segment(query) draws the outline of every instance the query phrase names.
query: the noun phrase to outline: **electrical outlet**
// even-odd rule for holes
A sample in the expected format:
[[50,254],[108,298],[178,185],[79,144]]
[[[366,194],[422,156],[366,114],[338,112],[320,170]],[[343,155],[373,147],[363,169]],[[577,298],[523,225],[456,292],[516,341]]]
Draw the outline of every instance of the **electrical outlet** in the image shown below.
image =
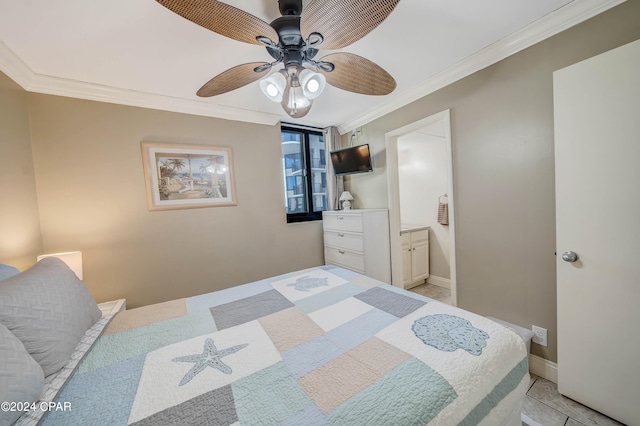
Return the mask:
[[547,329],[537,326],[533,325],[532,328],[534,335],[532,339],[533,342],[541,345],[547,347]]

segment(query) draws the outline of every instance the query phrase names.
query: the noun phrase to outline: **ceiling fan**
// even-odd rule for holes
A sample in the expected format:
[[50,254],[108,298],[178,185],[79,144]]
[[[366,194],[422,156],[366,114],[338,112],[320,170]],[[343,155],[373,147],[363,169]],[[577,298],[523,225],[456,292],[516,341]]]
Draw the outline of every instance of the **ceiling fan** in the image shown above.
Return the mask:
[[[378,26],[393,10],[400,0],[313,0],[303,9],[301,0],[278,0],[281,16],[269,24],[257,17],[223,2],[215,0],[155,0],[160,4],[179,15],[207,29],[238,41],[264,46],[274,61],[270,62],[254,62],[238,65],[223,72],[211,79],[198,90],[197,96],[210,97],[231,91],[258,80],[262,91],[271,100],[280,103],[289,116],[296,118],[304,117],[310,110],[313,100],[319,96],[327,83],[335,87],[359,94],[374,95],[387,95],[395,89],[396,83],[392,76],[375,63],[356,55],[343,52],[331,53],[319,59],[315,59],[320,48],[330,50],[343,48],[360,39]],[[278,63],[284,64],[283,69],[269,75],[268,71]]]

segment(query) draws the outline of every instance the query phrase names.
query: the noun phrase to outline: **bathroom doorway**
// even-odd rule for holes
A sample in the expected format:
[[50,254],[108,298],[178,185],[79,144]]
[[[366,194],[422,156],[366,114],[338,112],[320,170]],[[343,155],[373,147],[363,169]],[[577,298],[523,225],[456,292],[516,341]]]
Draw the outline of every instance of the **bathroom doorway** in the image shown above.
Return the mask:
[[[424,228],[428,229],[428,274],[427,283],[445,291],[450,289],[452,306],[457,304],[455,265],[455,237],[452,153],[449,109],[387,133],[386,138],[386,148],[388,164],[389,211],[390,219],[392,278],[392,285],[409,289],[417,284],[406,275],[411,273],[407,263],[411,261],[403,251],[407,248],[406,244],[414,235],[413,231],[424,233]],[[411,233],[412,237],[408,239],[407,232]]]

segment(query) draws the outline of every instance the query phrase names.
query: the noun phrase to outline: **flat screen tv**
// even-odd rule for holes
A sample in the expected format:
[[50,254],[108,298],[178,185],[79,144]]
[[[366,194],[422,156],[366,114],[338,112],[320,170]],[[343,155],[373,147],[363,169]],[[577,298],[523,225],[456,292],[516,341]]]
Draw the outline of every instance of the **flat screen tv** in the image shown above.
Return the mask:
[[336,176],[344,175],[367,172],[373,171],[368,143],[362,145],[346,148],[330,152],[331,159],[335,174]]

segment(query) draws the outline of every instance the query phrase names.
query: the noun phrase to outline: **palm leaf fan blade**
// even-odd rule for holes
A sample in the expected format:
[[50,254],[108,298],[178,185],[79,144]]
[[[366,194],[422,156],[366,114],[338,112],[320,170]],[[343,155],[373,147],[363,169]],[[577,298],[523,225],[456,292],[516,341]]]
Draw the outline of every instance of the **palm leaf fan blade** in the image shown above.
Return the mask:
[[269,68],[267,68],[261,72],[255,72],[254,68],[264,65],[269,65],[265,62],[254,62],[236,66],[225,71],[211,79],[198,90],[197,95],[201,97],[209,97],[214,96],[228,92],[244,86],[253,82],[265,75]]
[[278,40],[278,35],[269,24],[253,15],[222,2],[214,0],[155,0],[159,3],[170,10],[194,23],[212,31],[235,40],[251,44],[262,45],[255,38],[259,36],[267,37],[273,40]]
[[329,73],[318,69],[326,78],[327,83],[338,88],[355,93],[369,95],[386,95],[392,92],[396,87],[396,83],[393,77],[382,68],[368,59],[349,53],[342,52],[327,55],[320,60],[335,64],[335,69]]
[[311,33],[316,32],[322,34],[324,41],[319,47],[323,49],[339,49],[347,46],[359,40],[373,30],[389,16],[400,0],[379,0],[375,1],[369,0],[314,0],[302,11],[300,25],[303,38],[307,39]]

